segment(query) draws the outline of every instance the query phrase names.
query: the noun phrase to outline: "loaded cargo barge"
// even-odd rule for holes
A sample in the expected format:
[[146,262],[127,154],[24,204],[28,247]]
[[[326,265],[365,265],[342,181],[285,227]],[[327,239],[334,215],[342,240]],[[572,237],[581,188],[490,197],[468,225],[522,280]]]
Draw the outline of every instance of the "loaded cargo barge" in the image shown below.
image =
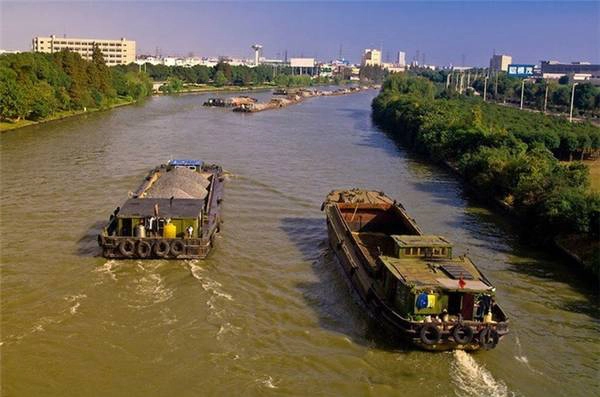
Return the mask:
[[208,165],[198,160],[172,160],[151,170],[141,185],[122,206],[116,209],[97,238],[104,258],[137,259],[201,259],[206,257],[213,247],[215,234],[219,231],[221,222],[221,205],[223,197],[224,177],[222,168],[217,165]]
[[353,189],[349,190],[332,191],[327,197],[322,207],[326,215],[330,247],[334,251],[347,278],[371,316],[393,333],[426,350],[450,350],[454,349],[473,350],[494,348],[508,332],[508,318],[495,300],[495,288],[467,256],[454,256],[452,244],[442,236],[424,234],[402,205],[392,200],[381,192]]

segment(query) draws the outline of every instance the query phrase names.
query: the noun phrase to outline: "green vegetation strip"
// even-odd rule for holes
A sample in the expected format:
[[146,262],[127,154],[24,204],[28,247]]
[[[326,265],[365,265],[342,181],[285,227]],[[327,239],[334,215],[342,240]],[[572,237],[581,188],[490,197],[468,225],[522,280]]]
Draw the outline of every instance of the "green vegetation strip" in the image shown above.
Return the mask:
[[79,54],[68,51],[57,52],[53,54],[31,53],[5,54],[0,57],[0,124],[2,129],[12,129],[42,121],[57,119],[91,111],[107,109],[137,101],[151,94],[152,84],[146,73],[134,71],[124,71],[118,68],[109,68],[105,63],[101,52],[95,47],[91,61],[83,60]]
[[[588,123],[569,123],[563,119],[487,103],[478,98],[457,97],[450,99],[444,91],[438,91],[433,83],[425,78],[400,75],[393,75],[386,80],[379,95],[373,100],[372,107],[374,120],[396,138],[406,145],[436,161],[445,163],[457,170],[480,195],[492,200],[500,200],[516,214],[522,222],[526,238],[547,242],[559,235],[583,234],[591,237],[585,241],[597,242],[600,231],[600,195],[591,189],[588,166],[572,159],[596,158],[600,150],[600,129]],[[600,276],[600,258],[577,255],[595,275]],[[587,247],[584,252],[597,252]]]

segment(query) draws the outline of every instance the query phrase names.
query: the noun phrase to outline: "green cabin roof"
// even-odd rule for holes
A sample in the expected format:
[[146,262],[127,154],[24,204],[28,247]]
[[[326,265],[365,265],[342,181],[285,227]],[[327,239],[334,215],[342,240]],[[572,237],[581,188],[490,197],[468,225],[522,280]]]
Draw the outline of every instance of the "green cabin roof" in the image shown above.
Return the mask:
[[451,247],[452,245],[448,240],[441,236],[433,235],[392,235],[391,237],[400,248],[411,247]]

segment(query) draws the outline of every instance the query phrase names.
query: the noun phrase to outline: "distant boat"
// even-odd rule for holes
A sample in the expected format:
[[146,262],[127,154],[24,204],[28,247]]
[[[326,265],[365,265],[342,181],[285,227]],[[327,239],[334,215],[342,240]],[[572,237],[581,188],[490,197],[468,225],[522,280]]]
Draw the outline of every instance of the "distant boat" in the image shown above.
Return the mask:
[[434,235],[424,235],[419,227],[402,206],[380,192],[353,189],[330,192],[323,205],[327,220],[329,242],[353,288],[357,292],[371,316],[397,334],[419,347],[428,350],[446,350],[457,349],[472,350],[494,348],[502,337],[508,333],[508,318],[495,300],[495,289],[469,258],[465,256],[453,256],[453,248],[449,241],[443,237]]

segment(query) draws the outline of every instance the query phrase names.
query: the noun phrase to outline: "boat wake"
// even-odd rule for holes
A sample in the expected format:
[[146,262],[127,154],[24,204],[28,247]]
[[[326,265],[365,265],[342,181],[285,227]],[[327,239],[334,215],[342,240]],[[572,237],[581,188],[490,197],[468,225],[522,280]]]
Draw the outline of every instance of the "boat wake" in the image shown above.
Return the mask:
[[200,281],[202,287],[205,291],[209,292],[215,296],[231,301],[233,301],[233,297],[229,294],[226,293],[221,290],[222,284],[203,275],[204,269],[200,266],[190,261],[190,271],[193,277]]
[[115,270],[118,266],[118,265],[117,261],[113,260],[109,260],[106,262],[101,266],[97,267],[94,271],[100,273],[107,274],[113,281],[117,281],[117,278]]
[[531,371],[536,374],[540,375],[544,375],[543,372],[537,370],[533,368],[529,362],[528,358],[523,353],[521,344],[518,335],[515,335],[515,339],[517,348],[518,350],[518,354],[513,357],[519,362],[523,364]]
[[204,273],[206,271],[194,260],[188,262],[190,272],[193,277],[199,281],[203,290],[210,294],[210,295],[206,302],[209,312],[209,320],[215,321],[219,325],[219,329],[216,335],[217,340],[220,340],[226,333],[237,333],[240,329],[227,322],[223,323],[225,313],[225,309],[220,308],[220,300],[234,301],[232,296],[222,290],[222,284],[217,281],[210,278]]
[[77,295],[71,295],[64,297],[65,300],[71,303],[72,303],[72,305],[69,309],[69,311],[71,315],[75,315],[77,312],[81,304],[81,300],[87,298],[87,295],[83,294],[79,294]]
[[75,295],[68,295],[63,297],[64,301],[68,302],[68,307],[64,308],[53,314],[41,317],[31,326],[29,330],[19,335],[9,335],[0,342],[0,346],[7,344],[18,343],[26,337],[39,333],[45,332],[48,327],[59,325],[68,320],[72,316],[76,315],[81,304],[81,301],[88,297],[84,294],[77,294]]
[[509,392],[505,383],[495,379],[487,369],[476,362],[471,355],[461,350],[454,351],[454,359],[451,365],[451,370],[452,380],[457,389],[455,392],[457,396],[464,397],[478,397],[482,396],[499,397],[503,397],[514,396],[514,393]]
[[274,380],[271,376],[266,376],[255,380],[257,381],[256,382],[262,386],[270,389],[274,389],[278,388],[275,381]]

